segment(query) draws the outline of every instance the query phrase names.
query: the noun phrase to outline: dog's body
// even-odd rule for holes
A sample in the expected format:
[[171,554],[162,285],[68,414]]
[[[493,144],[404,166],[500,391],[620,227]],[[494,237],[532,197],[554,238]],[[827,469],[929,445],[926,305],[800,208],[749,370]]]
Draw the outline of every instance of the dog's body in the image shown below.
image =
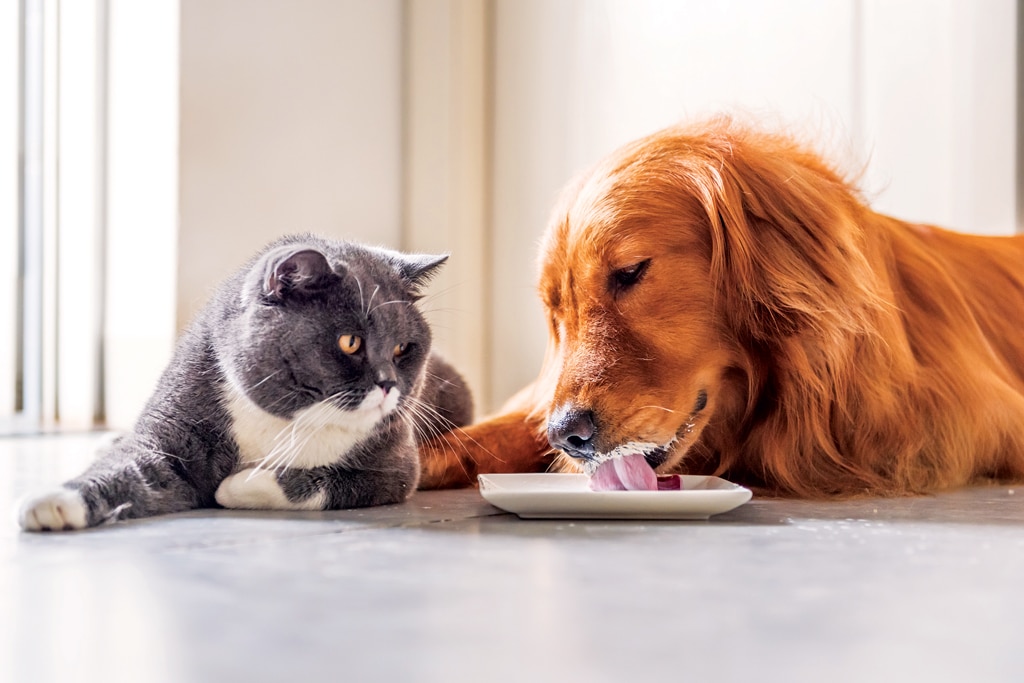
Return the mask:
[[985,478],[1024,481],[1024,237],[977,237],[904,222],[871,211],[853,187],[818,158],[785,137],[765,134],[719,120],[698,127],[669,129],[620,149],[570,187],[554,214],[542,247],[540,292],[549,318],[549,346],[540,376],[498,415],[422,452],[424,486],[467,485],[483,472],[539,471],[551,467],[555,448],[585,464],[626,452],[640,452],[660,471],[714,473],[777,495],[816,497],[869,493],[899,495],[953,488]]

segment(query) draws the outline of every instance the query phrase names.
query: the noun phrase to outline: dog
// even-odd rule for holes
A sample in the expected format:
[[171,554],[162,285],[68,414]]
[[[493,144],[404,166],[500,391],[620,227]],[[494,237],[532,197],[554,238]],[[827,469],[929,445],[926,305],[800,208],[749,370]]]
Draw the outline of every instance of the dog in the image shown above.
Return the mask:
[[627,145],[595,165],[564,190],[542,241],[539,291],[547,318],[549,340],[540,375],[495,416],[427,445],[422,452],[422,488],[471,485],[479,473],[592,469],[597,462],[623,453],[640,453],[657,472],[714,474],[774,496],[810,498],[912,495],[960,487],[983,480],[1024,481],[1024,236],[981,237],[899,220],[873,211],[850,181],[795,139],[720,118],[694,125],[670,128]]

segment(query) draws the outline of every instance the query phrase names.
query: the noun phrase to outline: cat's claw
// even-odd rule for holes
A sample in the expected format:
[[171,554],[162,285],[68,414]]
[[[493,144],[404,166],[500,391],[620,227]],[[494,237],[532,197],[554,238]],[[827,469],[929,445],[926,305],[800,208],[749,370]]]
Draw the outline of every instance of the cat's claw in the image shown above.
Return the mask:
[[61,488],[25,499],[19,508],[18,522],[22,529],[29,531],[58,531],[82,529],[88,527],[86,503],[77,491]]

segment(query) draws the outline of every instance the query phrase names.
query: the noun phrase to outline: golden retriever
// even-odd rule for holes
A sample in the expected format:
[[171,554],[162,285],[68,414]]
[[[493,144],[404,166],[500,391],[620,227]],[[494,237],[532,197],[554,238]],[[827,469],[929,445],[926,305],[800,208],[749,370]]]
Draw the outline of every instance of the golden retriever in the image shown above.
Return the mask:
[[853,185],[817,155],[789,138],[718,119],[695,126],[670,128],[625,146],[593,167],[564,192],[543,239],[539,290],[547,316],[549,343],[540,376],[496,416],[428,445],[422,450],[423,487],[468,486],[479,473],[541,471],[555,465],[591,464],[620,453],[641,453],[658,472],[712,473],[775,495],[815,498],[866,494],[905,495],[959,487],[983,479],[1024,481],[1024,237],[980,237],[898,220],[871,210]]

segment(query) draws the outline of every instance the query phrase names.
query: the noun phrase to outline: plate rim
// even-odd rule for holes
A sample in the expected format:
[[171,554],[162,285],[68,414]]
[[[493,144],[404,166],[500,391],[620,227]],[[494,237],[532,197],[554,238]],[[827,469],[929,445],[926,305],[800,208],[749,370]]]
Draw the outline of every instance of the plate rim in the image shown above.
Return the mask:
[[754,493],[747,487],[713,475],[680,475],[705,480],[712,479],[728,485],[719,488],[673,491],[604,491],[547,489],[534,491],[501,487],[498,482],[503,477],[532,478],[570,477],[577,480],[587,475],[568,473],[499,473],[478,475],[480,495],[491,505],[524,519],[557,518],[638,520],[642,519],[687,520],[707,519],[711,516],[730,511],[748,502]]

